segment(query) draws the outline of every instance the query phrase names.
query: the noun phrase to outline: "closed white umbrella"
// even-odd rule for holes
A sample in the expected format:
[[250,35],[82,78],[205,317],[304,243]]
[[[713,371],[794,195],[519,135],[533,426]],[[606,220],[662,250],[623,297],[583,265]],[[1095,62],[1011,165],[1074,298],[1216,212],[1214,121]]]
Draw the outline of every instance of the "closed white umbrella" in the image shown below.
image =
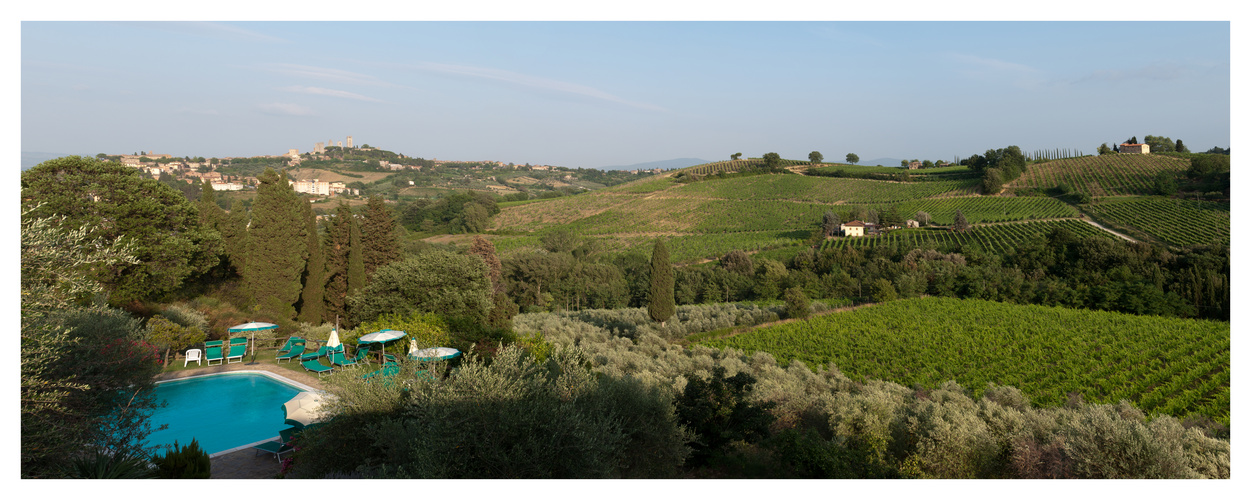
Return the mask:
[[332,348],[337,347],[341,344],[337,333],[337,329],[333,330],[328,340],[326,345]]

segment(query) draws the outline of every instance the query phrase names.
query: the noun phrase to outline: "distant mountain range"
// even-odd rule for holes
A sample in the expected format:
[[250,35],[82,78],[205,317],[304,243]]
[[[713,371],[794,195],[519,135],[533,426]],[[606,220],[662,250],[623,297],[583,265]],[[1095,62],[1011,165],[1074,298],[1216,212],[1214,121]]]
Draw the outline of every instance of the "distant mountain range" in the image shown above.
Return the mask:
[[692,158],[679,158],[675,159],[648,162],[622,166],[611,166],[601,167],[600,170],[635,170],[654,169],[658,168],[665,169],[671,169],[684,168],[710,162],[707,160]]

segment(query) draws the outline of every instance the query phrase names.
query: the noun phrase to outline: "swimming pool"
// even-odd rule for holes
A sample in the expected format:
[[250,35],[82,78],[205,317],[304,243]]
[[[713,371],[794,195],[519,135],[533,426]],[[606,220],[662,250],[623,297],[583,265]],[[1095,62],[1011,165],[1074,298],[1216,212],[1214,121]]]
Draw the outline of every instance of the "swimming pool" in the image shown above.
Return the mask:
[[151,421],[154,428],[167,423],[168,429],[152,433],[148,438],[148,445],[186,444],[195,438],[203,450],[211,454],[277,437],[280,430],[286,428],[282,405],[304,389],[296,387],[259,373],[226,373],[158,383],[155,390],[158,400],[167,402],[167,407],[156,409]]

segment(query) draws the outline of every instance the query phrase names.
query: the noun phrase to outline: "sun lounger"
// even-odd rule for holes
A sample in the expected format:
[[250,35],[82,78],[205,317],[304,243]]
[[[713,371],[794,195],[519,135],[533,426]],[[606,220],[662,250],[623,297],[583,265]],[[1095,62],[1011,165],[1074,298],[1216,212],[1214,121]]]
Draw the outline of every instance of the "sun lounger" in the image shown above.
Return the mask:
[[301,361],[301,365],[307,370],[317,373],[319,376],[323,374],[332,372],[332,367],[325,366],[316,358],[312,358],[314,359]]
[[212,362],[215,361],[222,365],[224,359],[222,349],[223,342],[219,340],[216,341],[211,341],[205,342],[206,347],[205,360],[209,366],[212,366]]
[[280,462],[282,453],[288,453],[294,450],[293,444],[291,441],[297,431],[294,427],[280,430],[279,441],[268,441],[255,446],[254,449],[258,450],[256,454],[258,456],[262,451],[274,454]]
[[304,344],[296,344],[291,349],[284,353],[279,353],[276,358],[279,363],[284,360],[290,361],[297,358],[301,358],[304,354]]
[[230,338],[229,352],[226,357],[226,362],[229,364],[231,359],[238,359],[241,363],[247,350],[247,339],[242,337]]
[[290,337],[279,350],[279,353],[285,353],[291,350],[297,345],[301,345],[305,344],[305,340],[299,337]]

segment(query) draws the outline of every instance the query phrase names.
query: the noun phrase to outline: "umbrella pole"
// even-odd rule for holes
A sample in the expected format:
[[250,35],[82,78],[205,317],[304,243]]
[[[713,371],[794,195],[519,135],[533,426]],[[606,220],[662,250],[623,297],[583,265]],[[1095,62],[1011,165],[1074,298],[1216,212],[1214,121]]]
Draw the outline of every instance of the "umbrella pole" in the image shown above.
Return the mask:
[[252,343],[252,358],[251,362],[247,363],[247,365],[256,365],[255,357],[256,353],[255,342],[255,330],[251,331],[252,335],[251,341]]

